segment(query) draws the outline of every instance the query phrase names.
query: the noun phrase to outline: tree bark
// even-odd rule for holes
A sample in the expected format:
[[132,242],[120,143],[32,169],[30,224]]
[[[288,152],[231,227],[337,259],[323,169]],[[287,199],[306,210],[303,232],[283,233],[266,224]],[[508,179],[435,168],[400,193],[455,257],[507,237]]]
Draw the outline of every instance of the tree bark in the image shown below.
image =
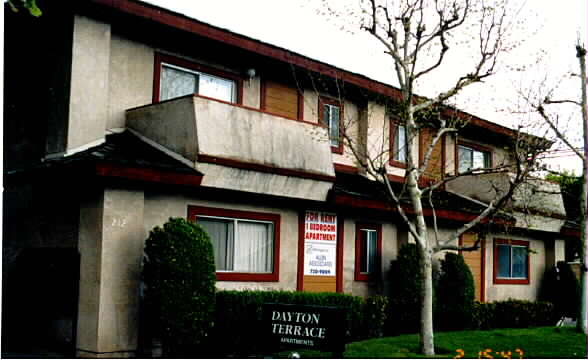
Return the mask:
[[422,298],[421,319],[421,350],[425,356],[435,356],[434,343],[433,318],[433,293],[432,270],[432,256],[433,252],[428,245],[425,249],[421,247],[421,254],[423,262],[422,275],[423,284],[422,289],[423,294]]

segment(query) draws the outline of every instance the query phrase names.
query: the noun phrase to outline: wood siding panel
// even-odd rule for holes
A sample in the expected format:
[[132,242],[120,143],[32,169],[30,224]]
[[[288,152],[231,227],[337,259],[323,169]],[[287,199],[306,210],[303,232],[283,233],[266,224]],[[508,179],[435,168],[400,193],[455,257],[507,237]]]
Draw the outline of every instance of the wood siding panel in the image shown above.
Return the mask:
[[[465,262],[469,267],[472,274],[474,280],[475,290],[475,299],[478,301],[484,301],[483,276],[482,252],[483,253],[482,245],[480,244],[481,248],[476,251],[465,251],[461,252]],[[473,246],[477,238],[477,234],[473,233],[467,233],[463,235],[462,234],[461,243],[464,246]]]
[[[439,179],[443,177],[444,161],[444,138],[442,138],[435,146],[431,156],[426,170],[424,174],[427,177],[434,179]],[[425,154],[433,140],[436,131],[433,129],[423,128],[420,133],[420,145],[419,143],[420,164],[424,161]]]
[[304,286],[303,290],[311,292],[336,292],[336,276],[312,276],[304,275]]
[[299,97],[296,88],[268,80],[265,82],[265,111],[275,114],[291,118],[298,119],[298,99]]

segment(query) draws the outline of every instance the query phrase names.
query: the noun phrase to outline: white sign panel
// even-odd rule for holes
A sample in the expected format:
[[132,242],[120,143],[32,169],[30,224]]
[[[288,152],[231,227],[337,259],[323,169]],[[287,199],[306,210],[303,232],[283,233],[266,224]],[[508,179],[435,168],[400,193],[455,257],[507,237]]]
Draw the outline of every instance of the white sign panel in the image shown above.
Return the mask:
[[304,275],[321,276],[336,276],[336,261],[337,239],[337,218],[336,214],[312,211],[307,211],[305,215],[305,222],[304,237],[305,241],[304,266]]

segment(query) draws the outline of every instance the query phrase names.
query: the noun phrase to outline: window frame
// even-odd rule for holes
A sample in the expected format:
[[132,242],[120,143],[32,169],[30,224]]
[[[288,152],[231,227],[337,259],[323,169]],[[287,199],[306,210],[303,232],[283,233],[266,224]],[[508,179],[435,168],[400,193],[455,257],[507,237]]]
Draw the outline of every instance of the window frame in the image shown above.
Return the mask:
[[[333,153],[339,154],[343,154],[343,132],[344,106],[343,102],[329,97],[319,96],[318,103],[318,110],[319,117],[318,122],[320,126],[327,128],[329,137],[329,144]],[[324,105],[335,106],[339,108],[339,142],[337,146],[331,145],[330,127],[323,122],[324,116]]]
[[[511,284],[526,285],[530,284],[530,280],[531,274],[529,250],[530,250],[530,241],[521,240],[503,239],[495,238],[493,246],[493,284]],[[510,247],[514,246],[521,247],[525,247],[527,250],[527,274],[526,278],[512,278],[498,277],[499,262],[498,251],[498,245],[507,245]],[[512,252],[510,252],[510,264],[512,269]]]
[[196,223],[198,216],[205,217],[210,217],[247,220],[262,222],[269,222],[273,223],[274,240],[273,253],[273,269],[271,273],[253,273],[224,271],[216,271],[216,277],[217,281],[240,281],[263,282],[279,282],[280,248],[280,215],[278,214],[226,209],[222,208],[216,208],[200,206],[188,206],[188,220]]
[[[238,75],[204,65],[185,59],[170,55],[159,53],[155,53],[154,68],[154,80],[152,102],[157,103],[161,102],[160,97],[162,68],[164,64],[185,69],[191,71],[198,72],[232,81],[235,83],[235,102],[231,102],[194,93],[191,95],[209,99],[210,99],[233,105],[242,105],[243,95],[243,78]],[[174,98],[165,100],[163,101],[170,101],[178,98]]]
[[460,165],[459,148],[460,146],[472,149],[474,151],[488,154],[488,168],[491,168],[493,165],[493,152],[491,148],[481,145],[463,141],[456,141],[455,150],[455,170],[456,174],[460,174],[459,165]]
[[[354,281],[368,281],[378,275],[381,271],[382,242],[382,224],[357,222],[355,228],[355,258]],[[362,254],[361,237],[361,230],[375,230],[377,234],[376,247],[376,274],[368,273],[362,273],[360,268],[361,258],[366,254]]]
[[[395,153],[394,148],[396,142],[395,137],[397,133],[400,126],[404,127],[405,137],[406,139],[406,126],[399,121],[391,118],[390,121],[390,125],[389,144],[390,148],[389,165],[399,168],[407,168],[407,162],[403,162],[395,159],[394,158]],[[408,148],[406,143],[404,148],[406,159],[408,159]]]

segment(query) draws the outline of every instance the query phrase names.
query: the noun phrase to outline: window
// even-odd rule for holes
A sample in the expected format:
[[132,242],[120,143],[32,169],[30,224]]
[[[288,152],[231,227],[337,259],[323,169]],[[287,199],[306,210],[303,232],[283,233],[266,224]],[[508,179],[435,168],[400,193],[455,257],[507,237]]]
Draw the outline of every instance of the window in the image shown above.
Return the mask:
[[238,103],[241,81],[233,75],[222,72],[218,70],[212,69],[181,59],[159,54],[156,57],[156,74],[155,102],[162,101],[192,94],[196,94],[232,103]]
[[491,167],[491,152],[486,149],[482,149],[481,147],[470,145],[458,144],[458,165],[459,163],[458,171],[461,173],[474,169],[487,168]]
[[381,225],[377,224],[364,224],[358,223],[356,226],[356,238],[355,251],[356,255],[355,264],[355,281],[366,281],[370,279],[370,277],[379,273],[381,250],[382,245],[381,236]]
[[217,280],[244,281],[277,281],[279,263],[278,259],[279,233],[279,215],[199,207],[189,207],[189,218],[201,226],[208,234],[213,245],[217,276]]
[[342,131],[342,125],[341,120],[343,117],[343,105],[339,101],[321,97],[319,99],[319,113],[321,116],[320,120],[323,125],[328,128],[331,147],[333,152],[341,154],[343,151],[343,144],[341,135]]
[[494,283],[499,284],[529,284],[529,245],[528,241],[496,239],[494,245]]
[[406,134],[406,130],[405,126],[391,121],[390,125],[391,129],[390,139],[391,143],[390,148],[392,151],[390,159],[390,164],[397,167],[406,167],[406,165],[408,154],[407,141]]

